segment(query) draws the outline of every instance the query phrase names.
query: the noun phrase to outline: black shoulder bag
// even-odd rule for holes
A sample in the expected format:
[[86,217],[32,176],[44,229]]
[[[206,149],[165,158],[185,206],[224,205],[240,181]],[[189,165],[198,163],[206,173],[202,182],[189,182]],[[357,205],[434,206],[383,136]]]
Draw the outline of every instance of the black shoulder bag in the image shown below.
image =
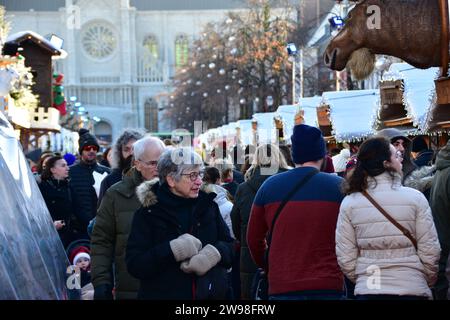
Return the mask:
[[265,272],[263,268],[258,268],[255,274],[252,284],[252,295],[255,300],[268,300],[268,282],[269,260],[268,262],[270,246],[273,232],[275,224],[280,214],[287,203],[291,199],[295,193],[303,187],[311,178],[319,172],[316,168],[309,173],[301,180],[298,183],[287,195],[280,204],[274,216],[270,230],[266,238],[267,248],[265,252],[264,258],[265,266]]

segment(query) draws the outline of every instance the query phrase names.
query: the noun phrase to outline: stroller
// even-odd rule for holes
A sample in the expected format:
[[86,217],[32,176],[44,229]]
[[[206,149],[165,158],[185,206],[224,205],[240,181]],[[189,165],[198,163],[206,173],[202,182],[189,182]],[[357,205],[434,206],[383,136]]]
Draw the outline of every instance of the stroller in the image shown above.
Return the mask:
[[71,265],[77,265],[77,261],[84,258],[86,269],[76,270],[77,267],[69,268],[70,272],[67,273],[68,278],[67,282],[68,286],[68,298],[71,300],[93,300],[93,287],[91,282],[90,269],[90,241],[86,239],[79,239],[70,243],[67,248],[66,251],[67,256]]
[[74,258],[77,251],[78,250],[80,250],[80,248],[84,248],[88,250],[88,253],[90,253],[90,240],[86,239],[79,239],[72,242],[67,246],[66,251],[67,256],[69,259],[69,261],[72,265],[73,261],[73,257]]

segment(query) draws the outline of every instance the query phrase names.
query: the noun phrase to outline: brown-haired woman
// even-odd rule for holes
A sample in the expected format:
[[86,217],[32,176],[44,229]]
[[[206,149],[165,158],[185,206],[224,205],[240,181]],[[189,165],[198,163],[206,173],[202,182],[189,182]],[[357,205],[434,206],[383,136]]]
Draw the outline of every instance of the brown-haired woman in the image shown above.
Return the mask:
[[[351,281],[356,283],[355,294],[357,299],[368,300],[384,300],[431,299],[430,287],[436,282],[440,247],[430,208],[426,199],[419,191],[401,185],[402,164],[394,147],[387,139],[378,137],[366,140],[360,147],[355,168],[344,186],[344,190],[347,195],[341,204],[336,233],[336,253],[341,270]],[[375,207],[362,193],[367,192],[387,213],[411,234],[412,240],[406,236]],[[417,250],[413,241],[417,241]]]
[[68,184],[68,175],[69,169],[66,160],[60,156],[51,156],[47,161],[41,176],[42,181],[39,184],[39,188],[52,218],[55,226],[59,234],[64,247],[67,247],[74,238],[71,222],[71,218],[74,212],[72,204],[73,202],[72,193]]

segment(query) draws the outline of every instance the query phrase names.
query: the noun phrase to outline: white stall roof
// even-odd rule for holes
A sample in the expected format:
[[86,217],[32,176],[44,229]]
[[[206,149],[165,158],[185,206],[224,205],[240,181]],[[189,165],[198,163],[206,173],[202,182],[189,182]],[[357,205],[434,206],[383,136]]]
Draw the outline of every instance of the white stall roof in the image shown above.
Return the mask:
[[225,126],[224,125],[225,129],[225,134],[228,136],[235,136],[236,134],[236,128],[237,124],[236,122],[232,122]]
[[379,89],[375,90],[360,90],[342,91],[324,92],[322,96],[322,103],[330,105],[330,117],[333,129],[333,134],[338,142],[350,141],[363,139],[373,133],[372,125],[376,107],[379,99]]
[[67,52],[62,49],[57,47],[51,42],[39,34],[33,31],[22,31],[8,36],[5,42],[20,42],[28,38],[36,42],[42,47],[50,51],[52,51],[53,55],[59,55],[63,56],[60,58],[64,58],[67,57]]
[[276,143],[276,131],[275,127],[274,118],[277,114],[274,112],[269,112],[267,113],[256,113],[252,115],[253,119],[257,120],[258,125],[257,128],[258,139],[258,143]]
[[241,143],[244,145],[248,145],[252,143],[252,120],[250,119],[247,119],[243,120],[239,120],[237,121],[237,125],[240,129],[240,135]]
[[383,77],[383,80],[395,80],[404,79],[404,94],[403,101],[407,111],[407,115],[412,117],[414,126],[423,129],[425,125],[426,115],[430,107],[433,103],[433,96],[435,92],[435,86],[434,81],[439,74],[439,68],[418,69],[406,63],[393,63]]
[[317,127],[317,107],[320,103],[322,98],[318,96],[313,97],[300,98],[299,104],[295,105],[283,105],[279,106],[276,113],[281,117],[283,122],[284,128],[284,135],[287,143],[290,143],[290,137],[292,134],[295,123],[295,115],[299,108],[303,108],[304,112],[304,116],[305,124]]

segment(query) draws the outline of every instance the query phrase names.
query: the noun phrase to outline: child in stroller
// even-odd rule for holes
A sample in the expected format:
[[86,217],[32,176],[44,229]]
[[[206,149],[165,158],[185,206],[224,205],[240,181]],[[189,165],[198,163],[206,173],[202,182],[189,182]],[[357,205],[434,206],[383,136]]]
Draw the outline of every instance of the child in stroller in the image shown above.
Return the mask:
[[94,292],[94,288],[91,281],[90,266],[90,244],[89,240],[82,239],[73,242],[68,246],[67,251],[67,255],[69,259],[69,262],[73,264],[76,273],[80,275],[81,299],[84,300],[93,300]]

